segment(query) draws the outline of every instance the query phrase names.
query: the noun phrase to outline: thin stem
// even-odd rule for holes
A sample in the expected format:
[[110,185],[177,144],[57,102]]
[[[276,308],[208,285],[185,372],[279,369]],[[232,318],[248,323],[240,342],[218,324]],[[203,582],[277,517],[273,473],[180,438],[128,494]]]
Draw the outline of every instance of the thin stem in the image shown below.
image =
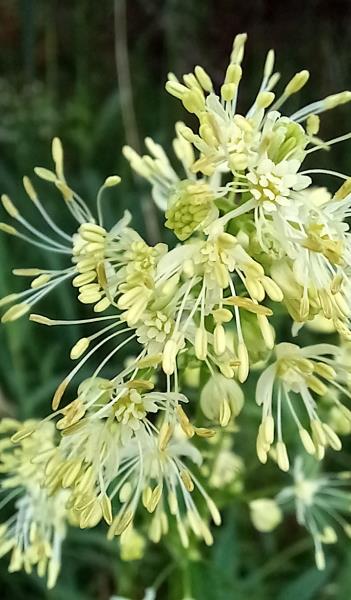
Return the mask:
[[351,138],[351,132],[332,139],[321,143],[322,144],[313,147],[307,150],[306,153],[307,154],[323,149],[332,145],[340,142],[345,141]]
[[[133,91],[131,80],[127,38],[127,13],[125,0],[114,0],[114,17],[115,39],[115,58],[119,91],[119,98],[126,142],[138,152],[140,152],[140,142],[134,106]],[[156,209],[150,197],[142,198],[141,204],[148,240],[151,243],[155,243],[160,240],[160,233],[159,229]]]

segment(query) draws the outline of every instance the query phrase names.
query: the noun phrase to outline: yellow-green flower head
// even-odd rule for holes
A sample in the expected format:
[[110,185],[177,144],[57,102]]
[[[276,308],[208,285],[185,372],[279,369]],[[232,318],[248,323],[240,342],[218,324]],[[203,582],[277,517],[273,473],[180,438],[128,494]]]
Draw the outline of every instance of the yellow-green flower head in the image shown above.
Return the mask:
[[[186,397],[179,393],[170,392],[166,393],[157,392],[149,380],[135,378],[120,384],[100,378],[89,378],[79,387],[77,399],[58,411],[61,416],[56,426],[62,431],[62,438],[58,447],[50,458],[46,469],[47,477],[45,483],[50,492],[60,487],[71,490],[70,507],[81,527],[94,527],[103,517],[109,524],[112,519],[112,508],[111,501],[115,494],[114,487],[120,476],[121,458],[129,456],[130,447],[136,447],[149,436],[152,444],[166,444],[179,418],[190,436],[195,432],[178,403],[187,402]],[[162,413],[166,430],[158,440],[157,435],[158,431],[153,422],[155,413]]]
[[[351,286],[348,266],[351,259],[351,238],[347,221],[350,201],[347,181],[333,197],[325,188],[311,188],[298,192],[294,196],[294,203],[287,209],[283,219],[278,216],[279,228],[267,219],[260,231],[263,247],[267,256],[271,254],[271,275],[284,292],[284,304],[295,321],[302,324],[316,315],[323,317],[346,339],[351,339],[350,328],[351,309],[349,301]],[[278,251],[274,256],[270,250],[272,246],[270,240]]]
[[153,246],[148,246],[143,240],[132,244],[125,254],[125,268],[122,268],[117,275],[119,298],[117,302],[117,307],[123,311],[123,319],[125,319],[130,327],[136,326],[142,318],[151,300],[152,301],[155,288],[155,277],[157,265],[160,260],[167,253],[167,245],[160,243]]
[[[97,377],[92,377],[82,382],[78,389],[77,398],[65,407],[58,411],[61,417],[57,423],[57,428],[63,431],[65,436],[81,432],[79,437],[84,437],[97,421],[101,420],[106,427],[113,432],[119,442],[124,445],[128,440],[147,420],[147,413],[156,413],[160,407],[167,408],[161,394],[152,391],[155,386],[149,380],[136,379],[117,386],[113,381]],[[171,410],[171,400],[168,409]],[[116,421],[120,426],[115,427]]]
[[57,488],[49,495],[44,485],[46,465],[48,460],[55,450],[55,429],[52,423],[42,423],[31,421],[20,423],[11,419],[3,419],[0,424],[0,433],[5,436],[0,438],[1,455],[0,470],[5,476],[0,485],[1,492],[7,494],[2,504],[15,500],[15,511],[8,521],[0,525],[0,557],[11,551],[9,571],[15,572],[23,568],[29,574],[35,569],[40,577],[47,577],[47,584],[50,589],[55,585],[61,564],[61,546],[66,534],[66,524],[68,517],[66,506],[70,492]]
[[[264,272],[262,266],[247,253],[236,237],[224,231],[219,220],[209,226],[210,231],[207,239],[192,239],[189,243],[178,246],[161,258],[157,270],[157,278],[163,281],[169,276],[169,284],[176,276],[180,276],[181,286],[176,279],[173,296],[176,303],[176,310],[173,316],[175,323],[171,336],[166,342],[163,352],[162,366],[165,373],[171,376],[176,370],[177,355],[187,340],[194,346],[195,354],[198,359],[204,361],[210,353],[222,373],[229,378],[234,377],[234,366],[241,365],[238,370],[238,378],[242,383],[247,378],[249,365],[247,349],[243,338],[240,321],[240,309],[254,313],[257,317],[262,335],[267,346],[271,348],[275,341],[266,318],[272,314],[272,310],[260,304],[267,294],[273,301],[282,301],[282,294],[279,288]],[[238,343],[235,349],[227,343],[225,325],[234,317],[238,333]],[[248,297],[236,293],[235,281],[237,276],[245,287]],[[208,314],[214,318],[214,328],[210,327],[205,318]]]
[[147,244],[139,236],[135,235],[135,239],[130,241],[124,253],[123,258],[124,258],[128,275],[134,274],[136,272],[141,274],[146,272],[153,274],[160,258],[164,255],[167,250],[167,246],[163,243],[159,243],[154,246],[150,246]]
[[[279,117],[274,123],[274,118],[268,121],[273,124],[271,129],[266,125],[261,145],[265,146],[267,157],[277,164],[284,160],[296,159],[301,163],[305,156],[305,148],[309,141],[305,131],[300,124],[290,120],[288,117]],[[276,113],[278,117],[280,113]]]
[[170,199],[168,208],[165,213],[166,219],[165,226],[173,231],[179,240],[183,241],[190,237],[196,231],[201,230],[213,219],[218,215],[218,211],[214,203],[215,198],[207,183],[200,182],[186,181],[181,182]]
[[[154,514],[150,529],[150,538],[156,541],[167,532],[168,526],[165,503],[169,502],[169,510],[177,519],[179,532],[184,545],[188,544],[188,527],[208,543],[212,543],[212,537],[206,524],[197,511],[191,493],[196,486],[204,499],[215,521],[219,523],[219,513],[201,485],[185,466],[180,457],[188,457],[196,463],[201,463],[201,456],[185,437],[189,438],[196,433],[203,437],[209,437],[213,432],[203,428],[193,428],[179,404],[188,400],[180,393],[160,393],[152,390],[153,385],[147,381],[135,379],[116,388],[103,381],[88,380],[80,390],[81,402],[85,403],[86,411],[77,411],[76,401],[60,412],[65,416],[58,423],[63,435],[60,445],[50,457],[46,469],[46,485],[51,493],[59,487],[70,490],[70,510],[82,528],[95,526],[103,517],[110,526],[110,535],[121,535],[131,524],[138,508],[142,503],[147,511]],[[150,419],[150,415],[160,412],[164,416],[159,428]],[[175,492],[179,488],[184,500],[185,516],[180,518],[180,500]],[[113,499],[119,497],[120,508],[115,516]],[[184,433],[175,435],[175,427]],[[162,495],[167,489],[167,500]]]

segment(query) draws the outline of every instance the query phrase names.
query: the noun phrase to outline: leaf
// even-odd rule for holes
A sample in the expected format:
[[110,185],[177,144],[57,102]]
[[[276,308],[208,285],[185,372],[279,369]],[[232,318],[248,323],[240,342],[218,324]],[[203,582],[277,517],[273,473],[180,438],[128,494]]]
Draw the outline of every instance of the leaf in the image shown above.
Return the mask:
[[319,597],[317,594],[329,579],[331,574],[334,569],[334,562],[329,563],[324,571],[318,571],[316,567],[311,568],[304,572],[304,573],[282,588],[277,600],[312,600]]

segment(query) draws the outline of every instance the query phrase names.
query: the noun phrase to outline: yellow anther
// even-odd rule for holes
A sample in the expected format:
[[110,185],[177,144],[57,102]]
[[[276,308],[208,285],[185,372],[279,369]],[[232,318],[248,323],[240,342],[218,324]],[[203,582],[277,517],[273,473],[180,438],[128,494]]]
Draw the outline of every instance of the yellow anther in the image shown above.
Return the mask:
[[64,179],[63,164],[63,150],[61,141],[58,137],[54,137],[52,141],[52,155],[55,165],[57,177],[60,179]]
[[36,192],[32,184],[30,179],[26,176],[24,176],[23,179],[23,185],[26,192],[30,199],[34,202],[36,202],[38,199]]
[[34,170],[37,176],[44,180],[55,183],[57,181],[57,177],[55,173],[45,168],[41,167],[35,167]]
[[116,176],[110,176],[106,178],[104,183],[103,186],[104,187],[112,187],[117,185],[121,182],[121,178],[122,177],[114,175]]
[[313,114],[308,116],[306,123],[307,132],[310,136],[314,136],[318,134],[319,129],[320,125],[320,119],[318,115]]
[[1,201],[4,208],[9,215],[13,218],[17,219],[19,216],[19,212],[11,200],[8,195],[4,194],[1,197]]
[[18,234],[17,230],[12,226],[11,226],[6,223],[4,223],[0,222],[0,231],[2,231],[10,235],[12,235],[17,236]]
[[327,110],[332,109],[340,105],[347,103],[351,101],[351,91],[344,91],[339,93],[331,95],[327,97],[322,101],[326,111]]
[[30,309],[30,305],[25,303],[19,303],[21,304],[16,304],[8,309],[4,314],[1,319],[1,322],[6,323],[4,322],[14,321],[18,319],[28,312]]
[[89,338],[84,337],[84,338],[79,339],[76,343],[72,348],[70,353],[70,357],[73,361],[74,360],[78,359],[88,348],[90,344],[90,342]]
[[290,81],[285,88],[284,92],[284,96],[290,96],[296,93],[302,89],[302,88],[307,82],[309,78],[309,71],[305,70],[302,70],[294,75],[294,76]]
[[209,93],[213,91],[213,85],[211,79],[207,73],[203,68],[203,67],[197,65],[195,68],[195,75],[201,86],[205,91]]

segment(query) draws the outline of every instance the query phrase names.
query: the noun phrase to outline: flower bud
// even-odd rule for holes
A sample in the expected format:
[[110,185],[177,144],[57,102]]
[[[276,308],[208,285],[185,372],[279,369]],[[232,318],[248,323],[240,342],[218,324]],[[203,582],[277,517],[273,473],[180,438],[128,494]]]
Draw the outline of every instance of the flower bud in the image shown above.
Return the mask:
[[282,522],[282,512],[279,506],[273,499],[260,499],[254,500],[249,504],[250,508],[250,514],[253,525],[259,532],[269,532],[276,528]]
[[220,423],[223,427],[228,423],[231,417],[236,417],[241,411],[244,401],[244,395],[238,383],[233,379],[229,379],[219,373],[215,373],[207,382],[201,391],[200,402],[201,408],[204,414],[209,420]]

